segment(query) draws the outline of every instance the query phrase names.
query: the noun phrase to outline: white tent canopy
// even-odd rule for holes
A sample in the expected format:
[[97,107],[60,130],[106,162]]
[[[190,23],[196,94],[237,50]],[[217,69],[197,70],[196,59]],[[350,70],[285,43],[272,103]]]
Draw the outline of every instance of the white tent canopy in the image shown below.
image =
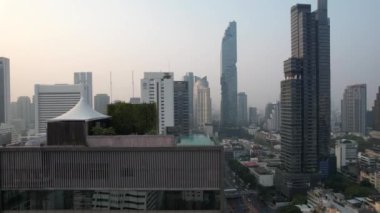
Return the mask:
[[83,98],[80,98],[79,102],[71,109],[65,113],[55,118],[49,120],[50,122],[59,121],[88,121],[104,119],[110,118],[110,116],[105,115],[98,112],[91,108],[86,102]]

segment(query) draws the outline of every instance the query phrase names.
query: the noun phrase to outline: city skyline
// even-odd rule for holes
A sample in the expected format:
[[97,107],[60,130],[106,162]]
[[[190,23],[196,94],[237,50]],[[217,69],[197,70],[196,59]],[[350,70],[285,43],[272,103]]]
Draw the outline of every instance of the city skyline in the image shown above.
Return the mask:
[[[203,4],[187,1],[179,3],[172,1],[163,1],[159,3],[142,1],[114,2],[108,4],[100,2],[91,2],[90,9],[83,6],[87,1],[69,4],[63,1],[49,2],[36,1],[32,4],[21,1],[0,1],[0,21],[5,28],[0,43],[1,49],[0,56],[10,58],[11,70],[11,99],[15,102],[20,95],[32,97],[34,84],[72,83],[72,73],[87,70],[93,73],[94,94],[103,93],[109,94],[109,72],[113,72],[113,100],[128,100],[132,96],[131,73],[135,70],[135,80],[141,78],[144,72],[158,70],[174,72],[177,80],[187,72],[193,72],[198,75],[207,75],[210,82],[211,95],[214,103],[220,103],[219,69],[220,39],[227,23],[235,19],[239,25],[238,36],[238,91],[246,91],[249,97],[247,106],[256,106],[262,110],[267,102],[274,102],[279,99],[280,89],[279,83],[282,79],[282,60],[290,53],[289,36],[289,13],[287,9],[296,3],[311,3],[314,10],[317,6],[313,0],[299,1],[278,1],[271,0],[235,3],[212,1]],[[332,108],[340,108],[340,99],[346,86],[352,84],[366,83],[368,87],[367,109],[371,108],[376,95],[380,74],[377,68],[380,62],[376,58],[380,45],[376,40],[380,32],[380,28],[375,24],[380,15],[376,13],[376,5],[380,6],[380,2],[371,0],[371,4],[363,4],[353,0],[329,2],[330,16],[334,21],[334,26],[331,30],[332,56]],[[362,12],[360,16],[350,16],[360,7]],[[214,109],[218,110],[220,104],[214,104]],[[139,87],[138,82],[134,87],[137,92]],[[270,88],[260,89],[268,85],[274,85]],[[172,20],[172,15],[179,18]],[[104,15],[98,14],[104,10]],[[24,75],[30,72],[34,75]],[[100,18],[105,20],[96,22]],[[87,26],[82,29],[78,26]],[[274,13],[276,18],[271,18]]]

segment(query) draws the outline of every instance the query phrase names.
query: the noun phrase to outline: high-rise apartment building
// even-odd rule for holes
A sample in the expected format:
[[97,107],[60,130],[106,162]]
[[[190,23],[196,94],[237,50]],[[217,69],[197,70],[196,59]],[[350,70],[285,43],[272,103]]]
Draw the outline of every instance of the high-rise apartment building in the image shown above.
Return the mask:
[[211,101],[209,83],[206,76],[202,78],[196,77],[195,78],[193,95],[194,101],[194,125],[195,129],[202,131],[206,130],[205,129],[206,124],[210,124],[212,120],[212,114]]
[[141,81],[141,99],[142,103],[156,103],[157,107],[158,115],[158,125],[160,134],[166,134],[166,127],[174,127],[174,88],[173,73],[171,72],[145,72],[144,77]]
[[329,19],[327,15],[327,0],[318,0],[318,9],[312,13],[311,9],[311,5],[301,4],[297,4],[291,8],[291,48],[292,56],[284,62],[284,69],[285,79],[281,83],[281,168],[276,171],[276,187],[285,195],[289,197],[297,193],[306,193],[306,190],[318,180],[319,168],[319,161],[329,156],[328,144],[330,139],[330,30]]
[[252,125],[257,125],[258,123],[258,119],[257,108],[255,107],[249,107],[249,123],[250,125],[254,124]]
[[358,85],[353,85],[349,86],[345,89],[341,103],[342,121],[342,131],[347,132],[355,133],[363,135],[366,135],[366,125],[367,103],[367,99],[366,84],[360,84]]
[[8,58],[0,57],[0,123],[9,123],[10,121],[10,71],[10,65],[9,60]]
[[174,126],[179,129],[178,130],[180,134],[184,134],[186,135],[190,133],[190,125],[189,121],[190,117],[189,112],[189,96],[188,98],[189,93],[188,82],[186,81],[174,81]]
[[26,129],[29,129],[32,125],[32,114],[34,113],[32,110],[32,104],[30,98],[27,96],[22,96],[17,99],[17,118],[22,120],[23,124],[23,127],[24,125]]
[[93,102],[92,85],[92,72],[75,72],[74,75],[74,84],[83,84],[84,88],[83,97],[86,101],[91,107],[93,106]]
[[237,125],[237,70],[236,66],[237,58],[237,45],[236,26],[236,22],[230,22],[228,27],[225,31],[221,47],[221,104],[221,126],[226,127],[233,127]]
[[266,120],[265,119],[264,128],[270,131],[276,132],[280,131],[281,117],[281,106],[280,102],[278,102],[274,104],[270,104],[271,108],[270,112],[268,112],[268,116]]
[[190,119],[189,121],[190,125],[190,129],[191,131],[194,127],[194,114],[193,110],[194,106],[194,100],[193,96],[194,90],[194,76],[192,72],[188,72],[183,78],[184,81],[188,82],[189,94],[188,93],[189,103],[189,114]]
[[103,114],[108,114],[108,104],[110,104],[110,96],[106,94],[97,94],[96,96],[95,94],[94,100],[95,110]]
[[67,85],[69,84],[59,84],[55,85],[35,85],[35,126],[36,132],[41,133],[46,133],[47,121],[50,119],[54,118],[63,114],[68,111],[75,106],[82,96],[84,91],[83,84]]
[[238,121],[237,121],[240,126],[244,126],[247,125],[248,122],[247,121],[248,118],[247,113],[248,112],[247,105],[247,97],[246,93],[242,92],[240,92],[239,94],[238,92],[237,98],[238,102],[237,103],[237,117]]
[[376,99],[374,103],[373,109],[372,110],[374,123],[373,121],[373,129],[376,131],[380,131],[380,86],[379,88],[379,92],[377,94]]

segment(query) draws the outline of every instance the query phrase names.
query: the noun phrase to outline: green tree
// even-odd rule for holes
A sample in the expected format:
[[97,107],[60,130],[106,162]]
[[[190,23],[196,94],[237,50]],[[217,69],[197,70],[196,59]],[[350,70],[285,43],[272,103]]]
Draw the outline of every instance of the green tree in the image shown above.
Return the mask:
[[288,205],[290,206],[283,207],[280,209],[280,213],[302,213],[300,209],[294,205]]
[[244,181],[245,184],[249,185],[250,190],[251,189],[255,189],[257,185],[257,181],[255,177],[250,172],[248,168],[242,165],[239,161],[235,160],[231,160],[230,162],[229,160],[229,165],[232,171],[233,171],[237,174],[240,179]]
[[297,205],[306,204],[307,202],[307,197],[305,195],[299,194],[297,194],[293,196],[291,204],[292,203],[293,205]]
[[358,197],[365,197],[369,195],[371,190],[366,187],[364,187],[356,185],[353,185],[346,188],[344,193],[346,197],[350,197],[349,198],[357,196]]
[[117,134],[125,135],[132,134],[156,134],[157,130],[157,118],[158,120],[156,105],[154,104],[132,104],[120,102],[108,105],[108,114],[112,117],[111,122],[112,126]]
[[96,126],[92,128],[91,131],[93,135],[115,135],[115,130],[111,127],[105,128],[98,126]]

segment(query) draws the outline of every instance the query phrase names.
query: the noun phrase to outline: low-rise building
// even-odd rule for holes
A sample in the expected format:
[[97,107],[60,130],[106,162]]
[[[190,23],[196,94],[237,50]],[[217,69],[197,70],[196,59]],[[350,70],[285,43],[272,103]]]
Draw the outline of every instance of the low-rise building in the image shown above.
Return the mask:
[[257,182],[261,185],[265,187],[269,187],[273,186],[273,173],[265,168],[263,167],[253,167],[255,168],[250,168],[250,173],[254,175],[257,180]]
[[337,170],[339,171],[344,167],[352,163],[355,163],[357,160],[357,152],[358,146],[356,142],[352,140],[349,140],[344,139],[337,141],[335,148],[335,153],[337,160]]
[[376,167],[376,158],[373,156],[369,156],[369,155],[365,153],[359,152],[358,155],[358,162],[360,167],[363,168],[372,168]]
[[314,212],[321,213],[329,212],[334,213],[348,213],[371,212],[376,212],[375,207],[376,209],[376,202],[368,198],[356,197],[352,199],[346,200],[344,195],[340,193],[334,193],[332,189],[315,188],[307,192],[307,204],[313,208]]

